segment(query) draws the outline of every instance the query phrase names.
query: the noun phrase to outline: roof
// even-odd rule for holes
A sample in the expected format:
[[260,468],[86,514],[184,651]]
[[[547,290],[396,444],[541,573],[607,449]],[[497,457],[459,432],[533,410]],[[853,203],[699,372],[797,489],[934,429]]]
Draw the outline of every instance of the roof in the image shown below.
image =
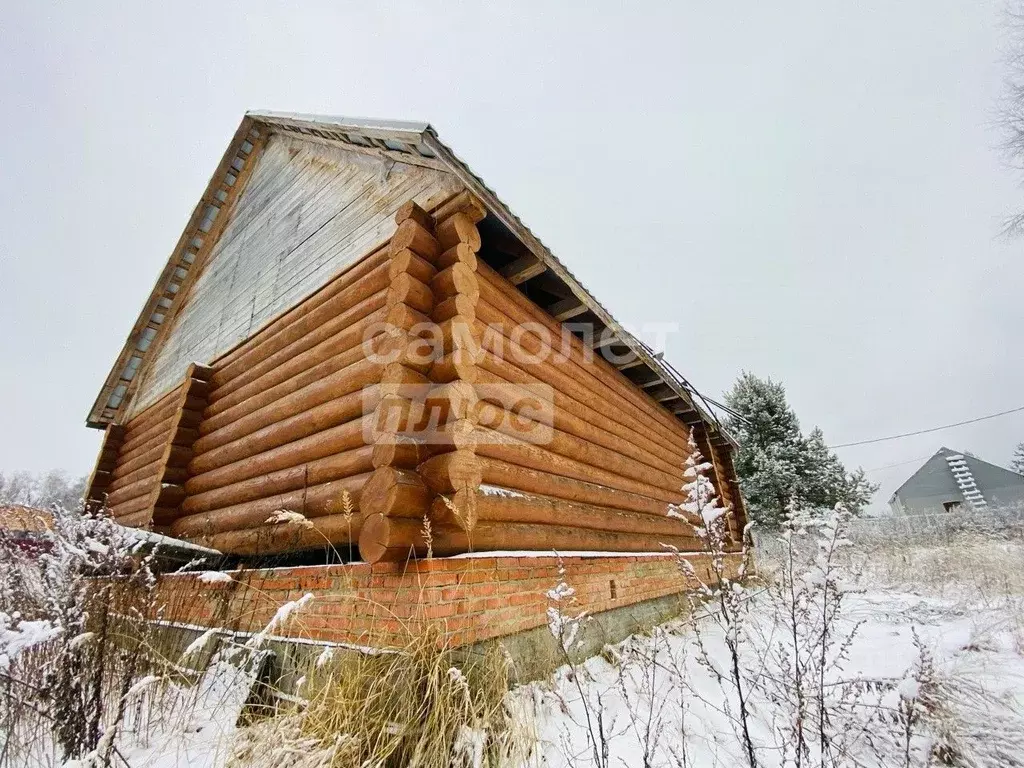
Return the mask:
[[[964,482],[957,479],[957,475],[965,475],[967,481],[978,489],[981,496],[988,492],[996,489],[1019,486],[1024,489],[1024,476],[967,453],[956,451],[944,446],[924,462],[890,497],[890,503],[898,496],[902,498],[920,498],[924,496],[945,493],[970,494],[970,489],[965,489]],[[914,492],[908,496],[909,490]]]
[[0,530],[17,533],[44,533],[53,529],[54,523],[53,514],[48,511],[21,505],[12,505],[8,506],[0,506]]
[[164,323],[170,323],[185,293],[186,281],[202,268],[203,239],[211,230],[221,206],[230,205],[230,191],[236,179],[250,167],[254,145],[271,133],[287,133],[408,164],[421,165],[448,172],[455,176],[526,249],[559,282],[606,327],[620,346],[632,352],[648,392],[678,418],[689,424],[705,423],[712,444],[735,447],[735,439],[728,434],[712,411],[698,402],[699,393],[657,354],[621,326],[506,204],[440,139],[435,129],[427,123],[334,116],[322,116],[264,111],[248,111],[192,215],[187,226],[137,320],[88,417],[87,424],[98,429],[115,422],[132,394],[133,381],[147,357],[153,353],[153,343]]

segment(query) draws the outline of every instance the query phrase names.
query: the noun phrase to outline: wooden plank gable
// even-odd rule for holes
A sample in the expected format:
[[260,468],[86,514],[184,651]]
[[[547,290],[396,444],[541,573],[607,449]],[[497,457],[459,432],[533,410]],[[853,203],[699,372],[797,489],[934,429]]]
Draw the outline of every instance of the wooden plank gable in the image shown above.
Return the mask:
[[394,233],[394,214],[403,202],[412,199],[425,204],[429,198],[452,195],[461,186],[450,175],[433,169],[389,161],[275,133],[269,137],[248,182],[201,272],[192,284],[159,347],[152,350],[128,413],[130,417],[144,409],[179,381],[190,361],[209,362],[255,333],[259,328],[319,287]]

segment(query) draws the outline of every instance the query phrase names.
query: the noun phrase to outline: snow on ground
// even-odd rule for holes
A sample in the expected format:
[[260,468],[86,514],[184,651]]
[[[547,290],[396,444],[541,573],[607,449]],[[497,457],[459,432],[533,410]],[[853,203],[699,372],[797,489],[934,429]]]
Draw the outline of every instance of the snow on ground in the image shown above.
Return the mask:
[[[236,731],[236,724],[252,683],[252,675],[228,663],[215,663],[207,672],[197,691],[182,689],[162,692],[152,721],[135,728],[130,725],[118,740],[119,750],[125,762],[133,768],[144,766],[152,768],[220,768],[227,763]],[[67,763],[63,768],[78,768],[78,763]],[[80,761],[82,768],[91,763]]]
[[[693,629],[685,622],[672,622],[645,637],[635,637],[584,664],[576,673],[564,666],[551,680],[529,686],[514,693],[536,702],[536,726],[541,748],[538,764],[555,767],[592,765],[729,766],[746,764],[734,720],[725,713],[725,696],[710,672],[698,662],[699,653]],[[901,682],[910,681],[919,654],[912,635],[915,631],[945,674],[969,679],[989,693],[1024,711],[1024,654],[1018,622],[1008,605],[965,605],[956,599],[931,597],[907,592],[873,590],[849,596],[842,624],[861,622],[845,663],[844,678],[883,681],[898,690]],[[781,765],[778,733],[773,722],[781,713],[762,697],[754,695],[753,733],[761,766]],[[710,625],[700,632],[712,654],[726,655],[721,631]],[[587,734],[607,733],[608,760],[594,754]],[[870,757],[865,752],[857,756],[870,766]]]
[[[847,592],[834,630],[837,636],[854,635],[837,669],[830,669],[826,687],[844,694],[846,714],[835,713],[836,729],[847,753],[833,763],[842,766],[928,765],[927,754],[940,736],[916,726],[903,755],[897,742],[869,745],[894,724],[877,713],[898,711],[938,678],[944,738],[961,753],[947,764],[981,766],[1024,766],[1024,661],[1024,544],[973,538],[920,546],[855,548],[852,559],[862,561],[846,579]],[[707,614],[696,625],[682,619],[630,638],[577,666],[563,666],[547,680],[516,688],[506,699],[521,736],[537,743],[532,758],[511,766],[738,766],[748,764],[738,720],[735,690],[717,680],[700,648],[724,671],[728,657],[723,627]],[[177,687],[167,681],[141,680],[126,696],[147,715],[130,718],[115,743],[128,766],[220,768],[242,744],[247,755],[265,755],[265,765],[280,768],[317,764],[315,747],[294,715],[288,727],[236,727],[253,675],[216,661],[197,688]],[[747,693],[750,732],[759,767],[789,766],[783,747],[793,725],[791,705],[768,686]],[[788,626],[769,590],[751,590],[744,636],[749,645],[747,662],[766,648],[776,647]],[[761,675],[784,677],[785,658],[762,661]],[[555,608],[571,596],[572,584],[553,585],[549,598]],[[474,767],[481,752],[482,733],[465,739]],[[931,654],[935,672],[923,675],[922,659]],[[9,620],[3,628],[9,633],[25,629]]]
[[[709,670],[701,666],[695,633],[687,623],[677,620],[645,636],[635,636],[573,670],[563,666],[549,680],[521,687],[509,696],[527,729],[535,729],[537,752],[526,765],[563,766],[612,765],[644,766],[743,766],[744,756],[734,720],[726,714],[727,698]],[[901,694],[914,689],[913,671],[919,655],[913,633],[932,651],[943,674],[968,679],[995,697],[1024,710],[1024,659],[1019,616],[1006,601],[992,604],[881,589],[871,589],[848,597],[841,625],[860,624],[844,668],[844,678],[879,681]],[[223,766],[242,699],[223,682],[224,669],[190,718],[183,723],[168,722],[168,730],[151,735],[145,745],[125,745],[125,755],[131,765],[207,767]],[[763,696],[753,696],[753,730],[760,766],[782,766],[776,718],[781,714]],[[700,635],[711,654],[726,655],[721,630],[709,624]],[[608,754],[595,756],[587,734],[604,732]],[[865,765],[882,765],[864,749],[857,756]]]

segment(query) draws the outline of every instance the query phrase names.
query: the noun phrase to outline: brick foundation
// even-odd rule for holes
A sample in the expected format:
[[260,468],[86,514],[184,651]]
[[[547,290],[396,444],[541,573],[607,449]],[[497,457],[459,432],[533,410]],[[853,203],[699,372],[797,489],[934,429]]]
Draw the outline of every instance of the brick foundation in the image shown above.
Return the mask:
[[[312,592],[314,600],[274,635],[316,641],[387,647],[403,646],[410,638],[434,624],[449,647],[458,648],[535,629],[547,624],[548,592],[562,579],[576,591],[572,602],[563,609],[572,616],[582,610],[595,615],[686,592],[697,585],[682,575],[674,555],[642,555],[548,556],[481,556],[431,559],[399,563],[326,565],[229,572],[231,582],[204,583],[197,573],[163,575],[160,585],[160,619],[177,624],[251,632],[263,630],[280,606]],[[701,554],[686,556],[702,579],[708,575],[708,557]],[[738,566],[738,556],[733,556],[732,567]]]

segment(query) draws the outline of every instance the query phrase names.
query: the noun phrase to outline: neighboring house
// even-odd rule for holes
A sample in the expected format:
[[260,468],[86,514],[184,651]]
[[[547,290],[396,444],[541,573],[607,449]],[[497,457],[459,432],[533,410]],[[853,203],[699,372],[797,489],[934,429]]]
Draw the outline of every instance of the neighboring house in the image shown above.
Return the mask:
[[51,512],[22,505],[0,505],[0,535],[8,538],[24,549],[33,550],[48,547],[47,538],[47,533],[53,529],[54,519]]
[[[690,552],[701,545],[678,510],[691,435],[706,458],[719,496],[733,509],[732,535],[743,529],[743,509],[732,461],[733,441],[670,366],[625,330],[482,181],[425,124],[250,112],[243,120],[154,287],[88,417],[88,426],[107,430],[86,497],[125,525],[152,529],[233,554],[257,556],[332,546],[370,562],[488,550],[663,552],[665,543]],[[642,241],[634,253],[622,253],[622,270],[642,269]],[[586,226],[616,226],[614,211],[594,211]],[[427,429],[412,414],[425,405],[440,422]],[[435,356],[423,359],[420,339],[436,337]],[[525,412],[534,392],[543,408]],[[557,346],[554,355],[543,355],[552,335]]]
[[894,514],[901,515],[931,514],[944,512],[981,510],[1024,502],[1024,476],[965,453],[961,453],[942,447],[894,493],[889,502]]

